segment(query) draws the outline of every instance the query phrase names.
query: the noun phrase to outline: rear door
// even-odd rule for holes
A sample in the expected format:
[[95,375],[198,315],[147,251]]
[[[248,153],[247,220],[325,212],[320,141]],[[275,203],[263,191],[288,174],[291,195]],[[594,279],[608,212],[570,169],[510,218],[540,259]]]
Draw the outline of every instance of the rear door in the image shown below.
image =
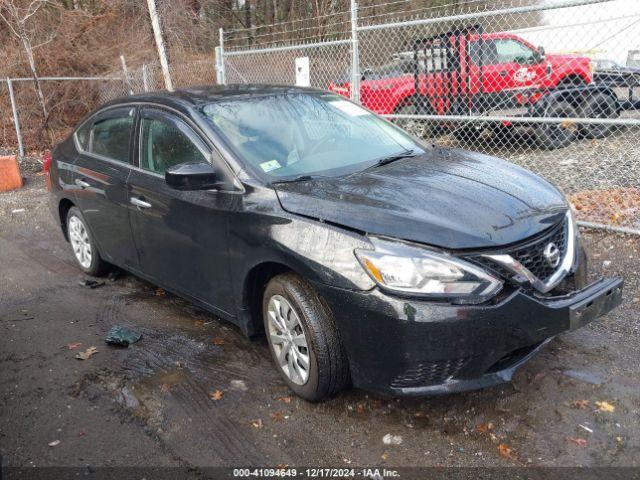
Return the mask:
[[72,171],[71,183],[75,191],[76,202],[81,211],[98,246],[101,256],[106,260],[122,266],[136,268],[138,261],[129,222],[128,195],[126,182],[131,170],[131,154],[133,146],[133,135],[136,112],[136,107],[119,107],[109,109],[94,116],[78,132],[78,156]]
[[219,191],[181,191],[173,189],[166,184],[164,174],[167,168],[181,163],[205,161],[222,162],[187,119],[172,112],[153,108],[142,109],[138,130],[137,167],[129,178],[129,200],[131,207],[131,225],[140,259],[141,271],[168,288],[201,301],[226,313],[233,311],[233,305],[229,279],[228,240],[229,217],[233,212],[233,205],[241,199],[238,194]]

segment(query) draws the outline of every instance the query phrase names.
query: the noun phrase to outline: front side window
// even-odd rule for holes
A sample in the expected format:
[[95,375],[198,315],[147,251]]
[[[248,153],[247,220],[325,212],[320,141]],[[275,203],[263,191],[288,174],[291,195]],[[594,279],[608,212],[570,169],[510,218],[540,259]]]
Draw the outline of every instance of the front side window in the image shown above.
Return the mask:
[[273,181],[307,175],[333,176],[364,169],[381,158],[411,152],[418,154],[424,153],[424,147],[400,129],[353,103],[333,94],[292,92],[256,96],[219,101],[205,106],[202,111],[214,127],[252,171],[260,177]]
[[201,151],[183,131],[173,124],[161,120],[144,118],[142,122],[142,134],[140,138],[141,145],[140,152],[140,167],[149,171],[162,174],[171,166],[189,162],[201,162],[207,160]]
[[[490,55],[488,59],[490,64],[516,63],[521,64],[531,64],[536,63],[536,56],[533,50],[520,42],[512,39],[499,39],[492,42],[495,47],[489,50]],[[490,57],[495,54],[494,58]]]
[[[126,163],[129,163],[129,150],[130,140],[134,117],[130,114],[122,114],[124,115],[98,120],[93,123],[91,130],[90,152],[104,157]],[[82,146],[82,141],[79,136],[79,140]]]

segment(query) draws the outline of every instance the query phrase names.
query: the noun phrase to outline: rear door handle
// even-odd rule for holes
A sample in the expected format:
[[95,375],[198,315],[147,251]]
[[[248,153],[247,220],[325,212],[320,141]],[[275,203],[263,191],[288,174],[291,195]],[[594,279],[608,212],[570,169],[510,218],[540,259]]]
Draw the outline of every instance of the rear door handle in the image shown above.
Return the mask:
[[80,179],[76,179],[74,183],[82,189],[89,188],[90,186],[90,184],[85,181]]
[[153,207],[152,206],[152,204],[140,198],[135,197],[131,197],[130,199],[130,203],[134,205],[138,208],[144,208],[144,209]]
[[504,71],[500,71],[499,74],[500,77],[506,77],[508,73],[507,72],[503,70]]

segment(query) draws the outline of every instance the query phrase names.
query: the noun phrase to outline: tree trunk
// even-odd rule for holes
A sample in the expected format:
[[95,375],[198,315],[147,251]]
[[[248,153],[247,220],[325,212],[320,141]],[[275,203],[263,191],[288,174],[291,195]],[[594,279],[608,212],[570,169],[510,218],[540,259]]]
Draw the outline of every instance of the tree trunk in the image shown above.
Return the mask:
[[247,30],[248,36],[247,40],[249,45],[253,44],[252,32],[251,5],[249,0],[245,0],[244,7],[244,19],[245,27]]
[[36,69],[35,60],[33,55],[33,51],[30,40],[27,35],[22,32],[21,39],[27,56],[33,79],[36,91],[43,116],[43,127],[45,126],[48,119],[48,114],[44,97],[38,75]]

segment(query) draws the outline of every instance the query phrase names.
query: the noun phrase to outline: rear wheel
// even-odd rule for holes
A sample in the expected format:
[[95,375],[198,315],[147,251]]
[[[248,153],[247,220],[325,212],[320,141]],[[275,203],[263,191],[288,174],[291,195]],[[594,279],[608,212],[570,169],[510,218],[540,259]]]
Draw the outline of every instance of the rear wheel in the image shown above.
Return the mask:
[[68,236],[76,262],[82,271],[89,275],[96,276],[103,276],[108,270],[108,264],[101,259],[95,243],[78,208],[74,207],[69,209],[67,216],[67,230]]
[[[567,121],[562,123],[541,123],[536,126],[535,131],[538,144],[543,148],[551,150],[568,146],[577,136],[578,130],[578,126],[576,123]],[[544,117],[577,118],[577,110],[568,102],[563,100],[559,100],[553,102],[547,109]]]
[[[603,93],[597,93],[587,97],[580,107],[579,114],[580,118],[611,119],[618,117],[618,112],[616,103],[612,97]],[[603,138],[613,133],[614,125],[602,124],[586,124],[581,126],[581,133],[584,138],[593,139]]]
[[[408,132],[420,138],[427,138],[437,135],[437,125],[432,121],[419,119],[404,118],[395,120],[396,124]],[[428,109],[422,104],[422,100],[418,97],[412,97],[405,100],[398,106],[394,110],[394,114],[401,115],[420,115],[428,113]]]
[[273,278],[266,287],[263,299],[263,320],[269,346],[273,359],[280,374],[291,389],[302,398],[314,402],[336,394],[349,384],[349,373],[347,360],[334,319],[328,307],[309,284],[293,273],[286,273]]

